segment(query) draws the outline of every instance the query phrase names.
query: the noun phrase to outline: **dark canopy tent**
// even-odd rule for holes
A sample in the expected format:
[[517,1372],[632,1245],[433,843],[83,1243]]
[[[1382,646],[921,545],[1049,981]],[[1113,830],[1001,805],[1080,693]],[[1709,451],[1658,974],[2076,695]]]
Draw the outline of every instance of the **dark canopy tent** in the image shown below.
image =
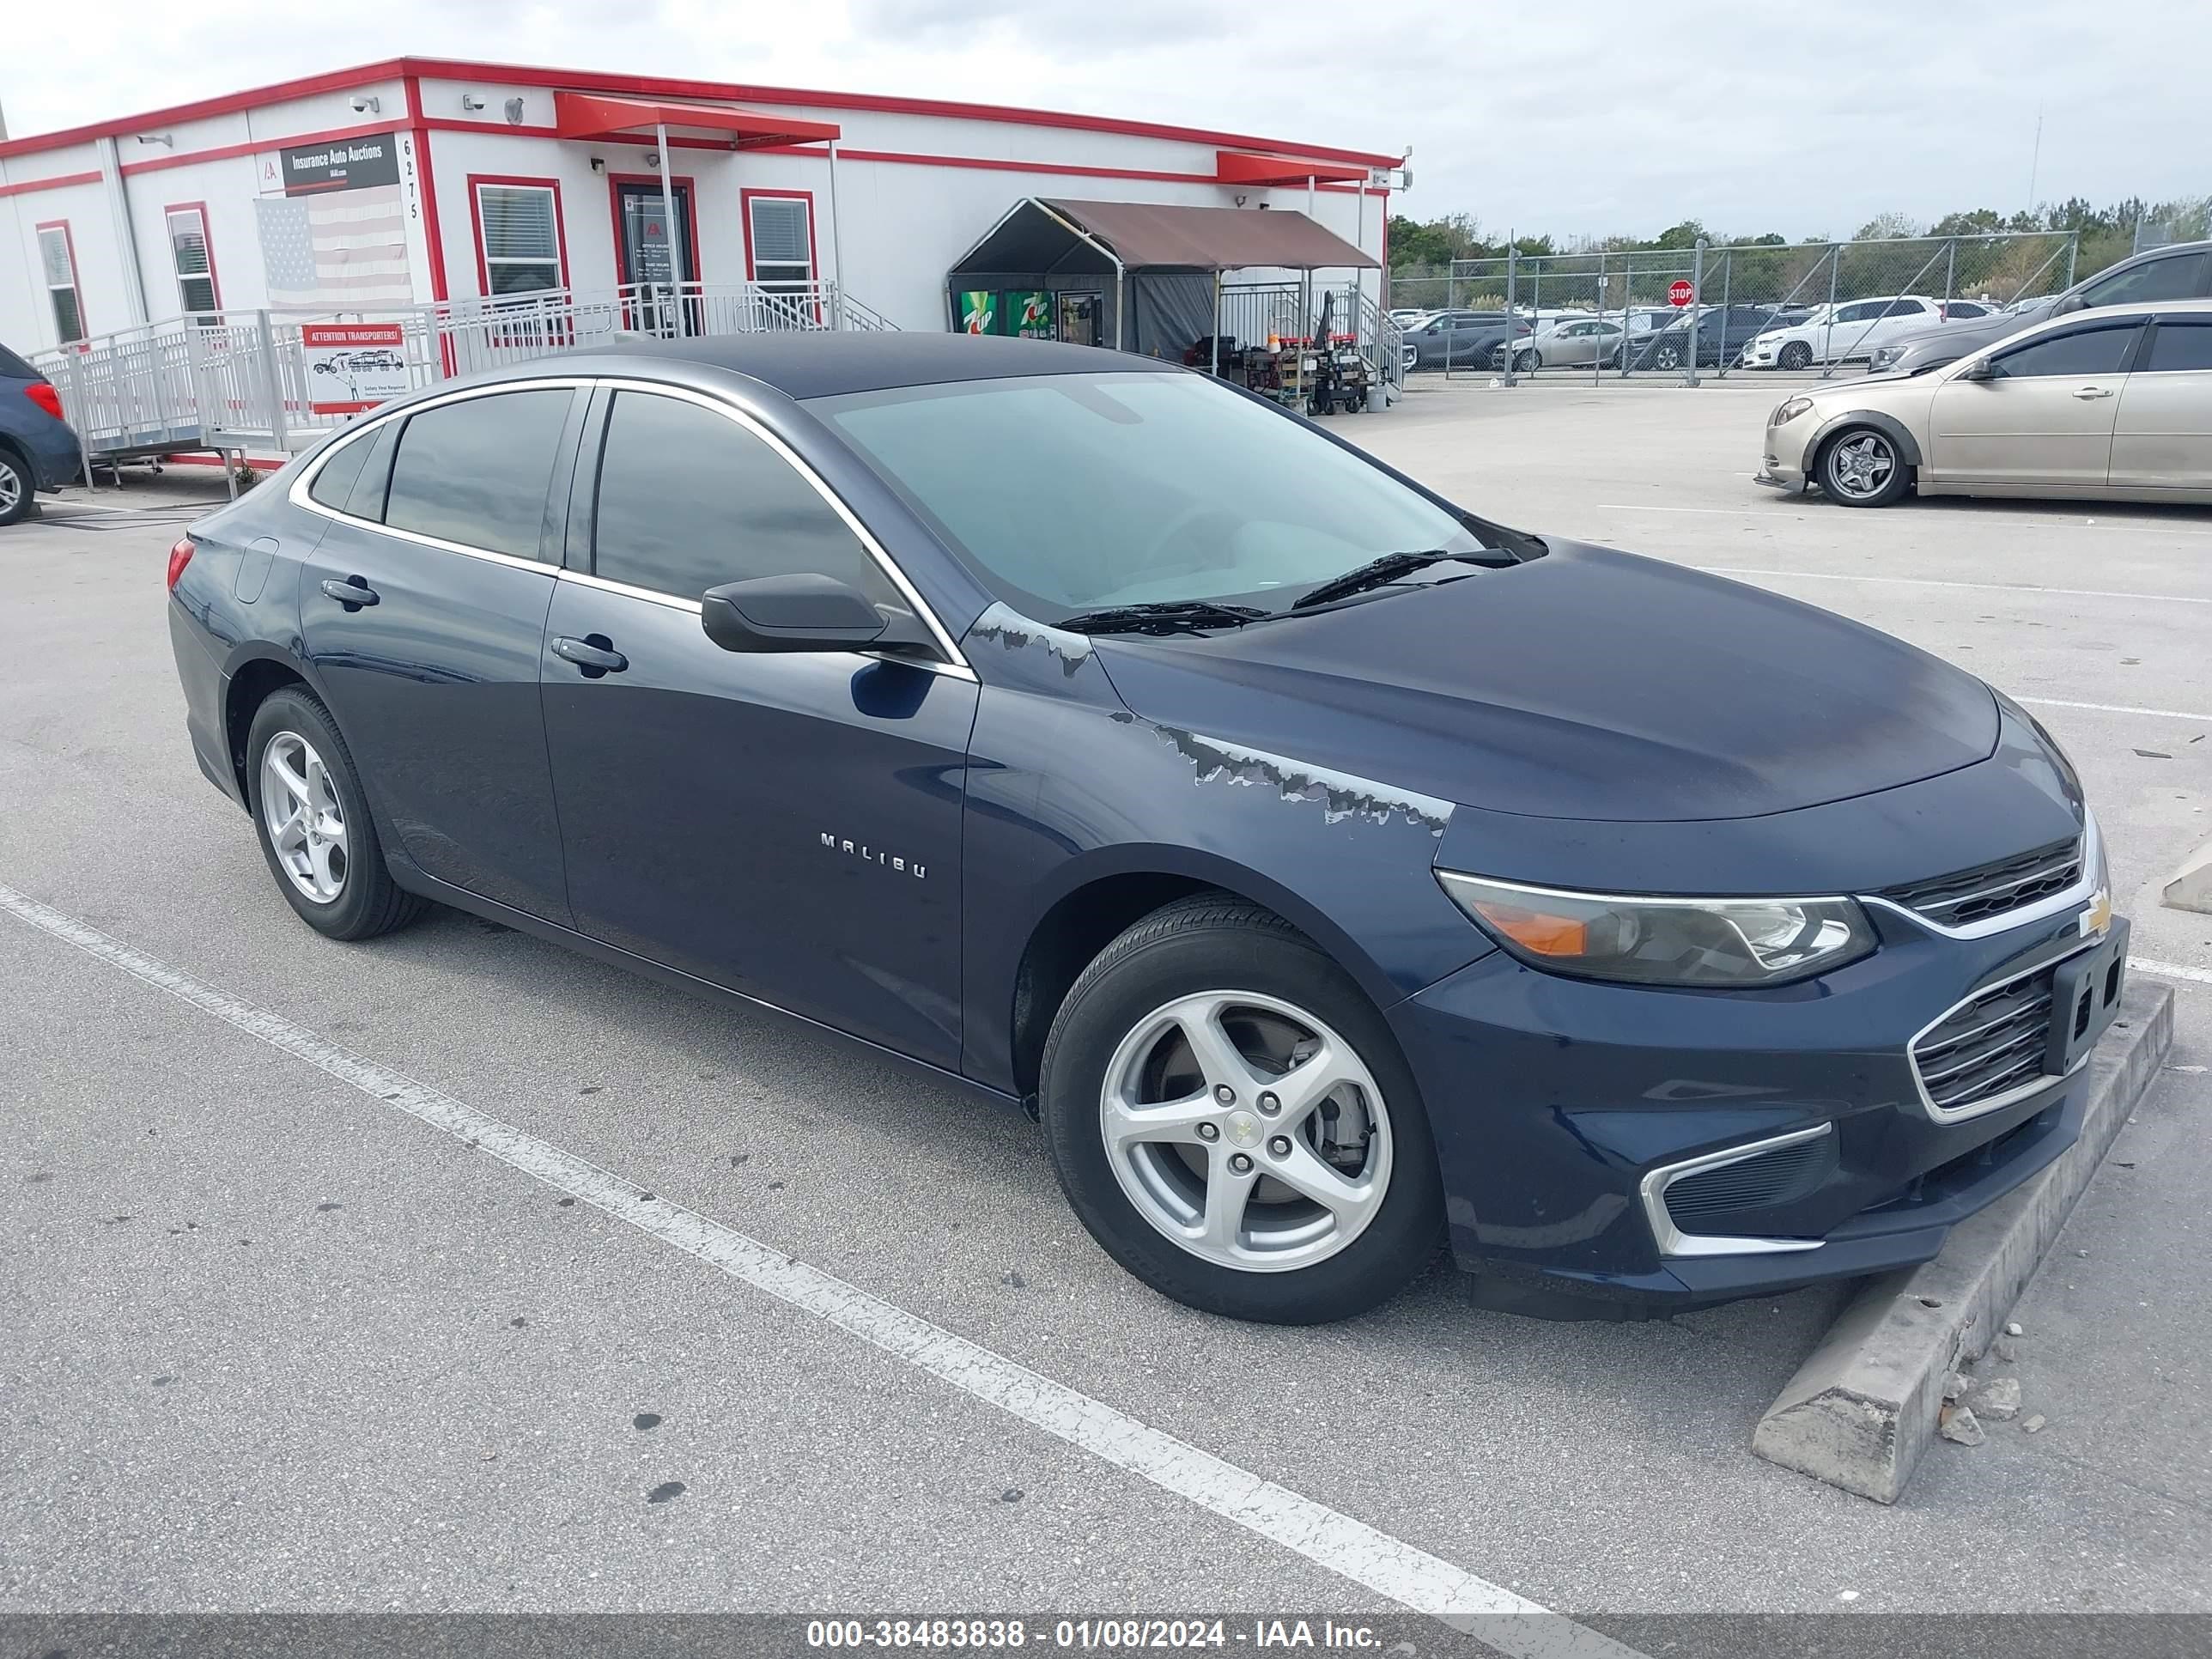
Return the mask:
[[1302,270],[1377,268],[1377,262],[1301,212],[1031,198],[1017,204],[947,274],[953,326],[962,325],[961,295],[975,290],[1031,290],[1096,294],[1102,343],[1145,354],[1178,358],[1188,345],[1212,331],[1215,288],[1221,271],[1255,267]]

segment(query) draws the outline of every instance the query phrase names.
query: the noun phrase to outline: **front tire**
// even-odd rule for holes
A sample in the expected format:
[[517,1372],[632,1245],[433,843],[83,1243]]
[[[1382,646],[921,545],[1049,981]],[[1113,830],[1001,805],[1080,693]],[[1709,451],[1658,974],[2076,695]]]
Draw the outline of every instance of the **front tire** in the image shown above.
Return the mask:
[[1816,476],[1825,495],[1839,504],[1862,507],[1887,506],[1901,497],[1911,482],[1911,468],[1904,461],[1894,439],[1875,427],[1864,426],[1846,428],[1825,444],[1816,465]]
[[1812,357],[1809,345],[1801,340],[1786,343],[1781,349],[1777,357],[1777,367],[1784,370],[1800,371],[1809,366]]
[[1533,374],[1540,370],[1542,365],[1540,353],[1533,350],[1525,350],[1516,355],[1513,366],[1516,373]]
[[400,889],[390,876],[356,769],[325,706],[304,687],[292,686],[274,692],[255,711],[246,747],[249,807],[264,856],[286,901],[307,924],[332,939],[361,940],[390,932],[416,919],[426,902]]
[[1265,1322],[1303,1325],[1349,1317],[1387,1301],[1434,1260],[1443,1236],[1443,1202],[1433,1145],[1416,1084],[1381,1015],[1342,969],[1279,917],[1218,893],[1185,899],[1138,922],[1109,945],[1076,981],[1054,1019],[1041,1065],[1040,1108],[1054,1170],[1078,1217],[1120,1265],[1163,1294],[1207,1312]]

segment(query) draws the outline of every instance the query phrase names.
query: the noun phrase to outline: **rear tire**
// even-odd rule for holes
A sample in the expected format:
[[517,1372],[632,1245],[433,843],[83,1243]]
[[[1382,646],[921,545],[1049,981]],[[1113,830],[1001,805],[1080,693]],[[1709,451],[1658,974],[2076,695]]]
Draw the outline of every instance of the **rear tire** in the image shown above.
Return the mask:
[[306,688],[294,685],[276,690],[257,708],[249,731],[246,754],[248,802],[258,842],[281,893],[304,921],[329,938],[348,941],[371,939],[412,922],[426,907],[426,901],[399,888],[388,872],[357,770],[326,707]]
[[0,527],[15,524],[32,516],[34,503],[35,486],[30,470],[24,461],[6,447],[0,447]]
[[1364,1312],[1391,1297],[1433,1261],[1443,1241],[1443,1204],[1432,1139],[1414,1079],[1382,1018],[1346,973],[1283,920],[1243,901],[1217,894],[1194,896],[1144,918],[1113,941],[1077,980],[1056,1015],[1041,1060],[1040,1110],[1054,1166],[1073,1209],[1103,1249],[1133,1275],[1174,1300],[1224,1316],[1282,1324],[1320,1323]]

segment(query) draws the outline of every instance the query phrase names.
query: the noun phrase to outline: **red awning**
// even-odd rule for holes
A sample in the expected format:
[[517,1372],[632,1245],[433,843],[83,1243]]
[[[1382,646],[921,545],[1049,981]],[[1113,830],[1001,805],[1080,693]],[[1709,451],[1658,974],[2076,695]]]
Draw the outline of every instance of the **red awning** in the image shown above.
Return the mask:
[[1217,177],[1220,183],[1270,187],[1304,186],[1309,179],[1323,183],[1364,183],[1370,175],[1366,168],[1339,163],[1309,161],[1274,155],[1261,155],[1221,149],[1217,152]]
[[665,123],[672,136],[702,137],[737,149],[811,143],[840,137],[842,129],[836,125],[726,106],[659,102],[558,91],[555,93],[556,136],[566,138],[592,138],[622,135],[651,137],[657,126]]

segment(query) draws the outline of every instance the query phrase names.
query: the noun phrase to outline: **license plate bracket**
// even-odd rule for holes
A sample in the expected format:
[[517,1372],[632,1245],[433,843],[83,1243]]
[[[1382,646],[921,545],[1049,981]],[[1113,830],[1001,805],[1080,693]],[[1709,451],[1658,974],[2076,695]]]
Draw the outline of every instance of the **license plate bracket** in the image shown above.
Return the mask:
[[2125,980],[2129,923],[2125,918],[2115,917],[2104,942],[2060,963],[2054,971],[2052,985],[2052,1018],[2045,1069],[2061,1077],[2071,1072],[2096,1043],[2117,1012]]

